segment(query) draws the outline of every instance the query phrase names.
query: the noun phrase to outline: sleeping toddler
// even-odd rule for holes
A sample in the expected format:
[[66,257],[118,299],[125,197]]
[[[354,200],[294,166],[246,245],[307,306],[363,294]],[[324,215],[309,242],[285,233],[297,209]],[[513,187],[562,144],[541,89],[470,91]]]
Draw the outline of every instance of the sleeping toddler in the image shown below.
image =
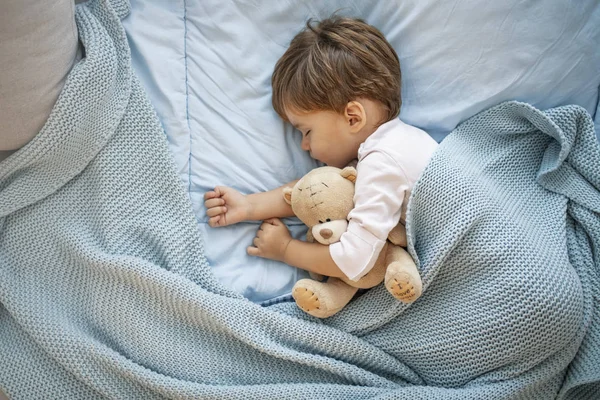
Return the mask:
[[302,269],[333,277],[345,277],[357,281],[372,268],[392,228],[405,218],[407,202],[412,189],[438,145],[427,133],[398,119],[401,103],[400,89],[401,75],[398,56],[380,31],[361,20],[334,16],[315,24],[308,22],[306,27],[294,37],[288,49],[277,62],[272,77],[273,107],[283,120],[291,123],[302,135],[301,148],[310,153],[311,157],[328,165],[341,168],[358,158],[354,200],[355,206],[349,215],[349,226],[338,242],[328,246],[294,239],[279,218],[293,216],[291,208],[284,200],[282,192],[285,187],[293,187],[296,181],[267,192],[244,195],[229,187],[218,186],[204,196],[210,227],[220,227],[248,220],[263,220],[252,245],[247,250],[248,254],[280,261]]

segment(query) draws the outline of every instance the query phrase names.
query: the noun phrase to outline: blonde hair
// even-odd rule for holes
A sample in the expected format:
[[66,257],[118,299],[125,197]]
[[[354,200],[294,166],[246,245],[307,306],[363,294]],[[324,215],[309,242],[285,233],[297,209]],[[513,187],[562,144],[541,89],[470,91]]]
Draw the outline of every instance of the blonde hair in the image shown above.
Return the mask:
[[334,16],[314,24],[308,20],[305,28],[293,38],[289,47],[277,63],[272,76],[273,106],[281,118],[287,121],[286,110],[305,112],[326,110],[343,113],[347,103],[360,97],[378,101],[386,108],[388,121],[398,116],[401,104],[400,87],[401,77],[400,66],[397,54],[379,30],[359,19]]

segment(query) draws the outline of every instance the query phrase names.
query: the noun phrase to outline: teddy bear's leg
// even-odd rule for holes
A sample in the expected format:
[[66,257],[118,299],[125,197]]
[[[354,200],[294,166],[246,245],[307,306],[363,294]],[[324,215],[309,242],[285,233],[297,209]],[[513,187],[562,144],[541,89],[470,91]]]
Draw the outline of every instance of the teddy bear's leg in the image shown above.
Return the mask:
[[407,247],[407,241],[406,228],[402,223],[398,223],[391,231],[388,236],[388,240],[395,245],[403,247]]
[[388,265],[385,278],[385,286],[390,293],[397,299],[405,303],[411,303],[418,299],[422,292],[422,281],[418,270],[412,258],[402,247],[389,245],[387,251],[387,256],[386,260]]
[[300,308],[307,313],[318,318],[326,318],[332,316],[348,304],[358,289],[350,286],[336,278],[330,278],[325,282],[320,282],[309,279],[303,279],[298,281],[294,286],[292,292],[293,297]]
[[386,249],[390,245],[387,241],[372,269],[357,281],[353,281],[347,278],[341,278],[345,283],[351,286],[362,289],[367,289],[372,288],[380,284],[384,279],[386,272],[387,265],[386,261],[387,253]]

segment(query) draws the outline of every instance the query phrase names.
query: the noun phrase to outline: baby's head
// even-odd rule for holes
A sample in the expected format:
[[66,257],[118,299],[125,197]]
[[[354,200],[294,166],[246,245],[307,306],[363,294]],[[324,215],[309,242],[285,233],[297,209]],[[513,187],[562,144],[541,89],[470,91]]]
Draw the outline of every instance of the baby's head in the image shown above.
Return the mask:
[[[335,16],[315,24],[308,22],[306,28],[294,37],[288,49],[276,64],[272,78],[273,106],[282,119],[291,123],[303,133],[303,149],[311,151],[313,157],[330,165],[343,168],[342,164],[354,158],[360,144],[381,124],[398,116],[401,104],[400,91],[400,67],[397,54],[381,33],[375,28],[358,19]],[[336,144],[341,154],[337,155],[322,146]],[[314,139],[330,139],[325,143],[314,143]],[[323,134],[328,138],[307,137]],[[346,161],[353,152],[353,157]]]

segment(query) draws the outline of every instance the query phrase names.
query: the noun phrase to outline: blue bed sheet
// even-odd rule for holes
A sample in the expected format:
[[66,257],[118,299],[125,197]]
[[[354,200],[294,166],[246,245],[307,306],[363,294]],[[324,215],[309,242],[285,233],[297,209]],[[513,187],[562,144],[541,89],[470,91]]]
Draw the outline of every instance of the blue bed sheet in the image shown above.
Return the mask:
[[[445,2],[417,0],[367,2],[357,1],[230,1],[204,0],[199,2],[163,0],[148,1],[132,0],[132,13],[124,22],[131,47],[134,66],[145,87],[165,129],[181,180],[188,190],[205,242],[206,254],[216,276],[224,283],[253,301],[269,303],[287,297],[296,280],[307,274],[280,263],[246,256],[246,248],[251,242],[259,223],[246,223],[212,230],[207,224],[202,195],[216,185],[229,185],[245,193],[268,190],[301,176],[317,164],[298,148],[300,136],[278,118],[271,106],[270,79],[273,67],[294,35],[310,17],[321,19],[337,10],[342,14],[360,17],[379,28],[394,46],[400,58],[402,70],[402,119],[423,129],[440,141],[461,122],[480,111],[505,100],[519,100],[543,109],[569,104],[580,104],[593,115],[597,114],[600,77],[600,6],[596,0],[523,2],[515,0],[496,2],[477,0]],[[288,224],[296,238],[304,234],[304,228],[297,220],[289,219]],[[600,122],[596,117],[597,136]]]

